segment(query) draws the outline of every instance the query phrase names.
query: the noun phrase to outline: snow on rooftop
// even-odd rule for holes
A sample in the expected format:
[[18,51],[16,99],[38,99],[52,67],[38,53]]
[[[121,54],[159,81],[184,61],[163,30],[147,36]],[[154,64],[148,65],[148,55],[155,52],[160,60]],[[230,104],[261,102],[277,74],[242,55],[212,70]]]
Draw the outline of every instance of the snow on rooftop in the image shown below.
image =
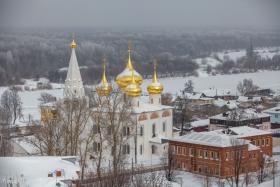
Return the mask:
[[236,94],[231,93],[230,89],[223,89],[219,88],[221,89],[214,88],[211,88],[207,89],[201,92],[204,94],[208,97],[223,96],[231,96]]
[[142,113],[155,111],[159,111],[167,109],[172,109],[173,107],[165,105],[158,105],[154,104],[146,103],[142,101],[139,102],[139,107],[134,107],[133,110],[134,113]]
[[280,106],[272,108],[271,108],[264,111],[262,112],[269,114],[280,114]]
[[243,110],[239,109],[231,111],[229,111],[224,114],[219,114],[215,116],[209,118],[212,119],[226,120],[230,120],[234,121],[235,120],[234,116],[235,116],[239,118],[238,120],[258,119],[260,118],[269,117],[269,115],[262,112],[258,112],[253,109],[249,108],[251,109],[245,109]]
[[230,109],[234,109],[238,108],[236,101],[232,100],[228,101],[218,98],[219,99],[214,100],[214,105],[217,105],[215,106],[221,107],[225,106],[229,108]]
[[[217,147],[228,147],[232,146],[232,144],[233,138],[229,136],[211,131],[212,132],[199,132],[201,133],[193,132],[191,133],[186,135],[171,139],[173,141],[177,141],[187,143],[203,145]],[[240,144],[244,144],[244,140],[235,139],[234,141],[238,141],[236,142]]]
[[[241,126],[239,127],[235,127],[229,128],[229,131],[235,135],[235,136],[239,138],[255,136],[264,135],[268,135],[272,133],[269,131],[262,130],[246,126]],[[217,132],[221,132],[221,130],[217,130]]]
[[208,126],[210,124],[210,120],[208,119],[204,119],[202,120],[194,121],[190,123],[191,127],[195,127]]
[[[0,157],[0,166],[1,164],[0,177],[3,178],[10,178],[10,177],[14,178],[21,179],[20,181],[24,181],[26,186],[35,187],[51,187],[55,186],[56,182],[61,180],[68,179],[78,179],[78,175],[77,173],[80,169],[78,162],[78,157],[59,157],[43,156],[39,157],[35,157]],[[62,171],[62,177],[47,177],[50,173],[54,174],[57,171]]]

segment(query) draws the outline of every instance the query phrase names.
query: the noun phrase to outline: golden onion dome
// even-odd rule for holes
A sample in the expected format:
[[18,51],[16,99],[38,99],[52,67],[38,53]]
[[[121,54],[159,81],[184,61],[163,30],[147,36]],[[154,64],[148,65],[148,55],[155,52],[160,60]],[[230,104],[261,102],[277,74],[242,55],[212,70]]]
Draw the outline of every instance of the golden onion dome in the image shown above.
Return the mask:
[[163,90],[163,86],[162,84],[158,82],[157,77],[156,66],[156,62],[154,62],[154,71],[153,80],[151,84],[147,87],[147,90],[149,94],[161,94]]
[[134,72],[136,71],[132,70],[132,76],[131,74],[132,79],[131,83],[125,88],[125,92],[127,96],[132,97],[137,97],[141,96],[142,89],[141,88],[137,82],[136,83]]
[[96,90],[99,96],[105,96],[109,95],[112,91],[112,87],[111,84],[108,83],[106,76],[106,70],[105,59],[103,59],[103,73],[102,78],[100,83],[96,88]]
[[132,82],[132,72],[134,72],[134,76],[135,82],[139,85],[141,85],[143,80],[142,76],[137,72],[135,70],[133,66],[133,64],[131,58],[131,49],[129,45],[128,50],[128,57],[127,64],[125,70],[116,77],[116,81],[119,87],[123,90]]
[[74,49],[78,46],[77,45],[74,39],[73,39],[71,43],[70,44],[70,48]]

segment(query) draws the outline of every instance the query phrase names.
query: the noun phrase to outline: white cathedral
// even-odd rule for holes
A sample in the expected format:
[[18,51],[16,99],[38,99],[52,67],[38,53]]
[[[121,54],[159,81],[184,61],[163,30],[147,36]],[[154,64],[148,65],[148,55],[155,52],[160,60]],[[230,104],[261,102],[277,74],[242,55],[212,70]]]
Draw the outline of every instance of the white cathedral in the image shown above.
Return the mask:
[[[133,62],[131,56],[131,48],[129,47],[126,67],[116,78],[116,83],[127,99],[130,99],[133,109],[133,118],[135,118],[136,140],[134,136],[128,142],[129,150],[126,154],[130,157],[138,160],[138,162],[145,161],[151,162],[155,158],[163,157],[167,149],[166,140],[172,138],[173,134],[173,118],[172,107],[161,104],[161,95],[163,91],[163,85],[157,80],[156,63],[154,66],[154,72],[153,79],[147,88],[149,95],[149,101],[144,103],[141,99],[142,91],[141,86],[143,79],[141,75],[134,69]],[[74,40],[69,44],[72,51],[67,74],[65,82],[64,95],[65,98],[78,98],[85,97],[85,93],[76,55],[75,50],[77,46]],[[100,97],[104,97],[112,93],[112,87],[110,83],[109,84],[106,77],[105,66],[104,69],[101,81],[95,90]]]

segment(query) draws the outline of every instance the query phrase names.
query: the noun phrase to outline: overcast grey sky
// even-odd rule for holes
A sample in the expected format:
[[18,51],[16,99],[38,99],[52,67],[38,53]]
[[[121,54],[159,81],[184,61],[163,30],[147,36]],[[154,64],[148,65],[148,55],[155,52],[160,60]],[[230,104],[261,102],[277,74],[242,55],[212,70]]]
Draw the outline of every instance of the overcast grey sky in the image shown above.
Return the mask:
[[280,0],[0,0],[0,26],[49,27],[100,27],[123,26],[127,27],[144,26],[221,26],[229,27],[242,26],[258,26],[256,27],[280,25],[279,17],[280,13]]

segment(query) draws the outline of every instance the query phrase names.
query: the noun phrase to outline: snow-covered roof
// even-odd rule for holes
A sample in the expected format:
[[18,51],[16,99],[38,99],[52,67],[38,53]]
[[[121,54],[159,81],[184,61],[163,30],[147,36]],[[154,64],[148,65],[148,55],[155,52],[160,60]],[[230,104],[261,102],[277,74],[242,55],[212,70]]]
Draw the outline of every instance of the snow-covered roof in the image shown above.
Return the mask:
[[208,119],[204,119],[202,120],[194,121],[190,123],[191,127],[197,127],[206,126],[210,124],[210,120]]
[[[78,157],[74,157],[70,156],[66,157],[37,156],[35,157],[0,157],[0,164],[1,166],[0,175],[3,179],[8,178],[15,178],[19,180],[25,184],[20,184],[23,186],[37,187],[40,186],[51,187],[56,186],[56,181],[68,179],[78,179],[77,171],[80,171],[80,169],[78,161]],[[55,174],[56,171],[62,171],[62,177],[48,177],[49,173]]]
[[273,114],[280,114],[280,106],[272,108],[271,108],[264,111],[263,110],[264,113]]
[[193,132],[191,133],[186,135],[171,139],[173,141],[177,141],[187,143],[202,145],[217,147],[229,147],[233,146],[233,142],[234,142],[236,146],[236,142],[237,143],[241,145],[245,143],[245,141],[240,139],[236,139],[236,138],[210,131],[211,132],[199,132],[201,133]]
[[[219,114],[215,116],[209,118],[211,119],[228,120],[234,121],[236,120],[240,120],[257,119],[267,117],[269,117],[269,115],[262,112],[258,112],[253,109],[246,109],[242,110],[240,109],[236,109],[238,110],[229,111],[224,114]],[[236,118],[233,117],[236,116]]]
[[204,95],[201,93],[185,93],[187,98],[190,99],[199,99]]
[[152,143],[161,144],[166,142],[167,141],[167,137],[166,137],[159,135],[157,136],[149,139],[151,140],[148,142]]
[[241,126],[239,127],[234,127],[224,130],[218,130],[215,132],[225,133],[230,135],[234,135],[235,137],[242,138],[254,136],[267,135],[271,134],[271,132],[269,131],[262,130],[246,126]]
[[239,102],[258,102],[262,101],[262,98],[260,97],[253,97],[239,96],[237,100]]
[[228,101],[221,99],[218,99],[214,100],[214,105],[219,106],[217,107],[221,107],[225,106],[230,109],[234,109],[238,108],[237,103],[236,105],[236,101],[232,100]]
[[139,107],[134,107],[133,110],[134,113],[142,113],[155,111],[159,111],[167,109],[172,109],[173,107],[165,105],[158,105],[154,104],[146,103],[142,101],[139,102]]
[[210,88],[208,89],[203,91],[202,93],[206,95],[205,96],[209,97],[222,96],[230,96],[235,95],[231,93],[231,90],[227,89],[220,89]]

